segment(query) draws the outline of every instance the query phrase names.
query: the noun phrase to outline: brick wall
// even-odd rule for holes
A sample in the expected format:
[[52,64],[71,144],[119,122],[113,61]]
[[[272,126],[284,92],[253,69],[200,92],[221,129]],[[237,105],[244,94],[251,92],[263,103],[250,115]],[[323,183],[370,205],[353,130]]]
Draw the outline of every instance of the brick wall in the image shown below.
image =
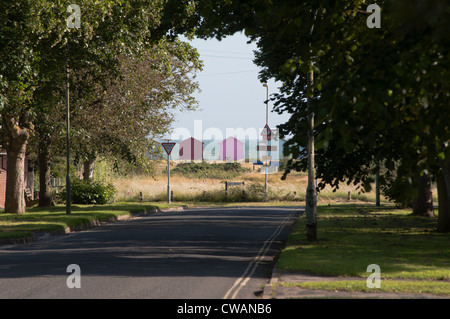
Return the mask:
[[6,179],[7,175],[6,168],[6,154],[0,154],[0,208],[4,208],[5,203],[6,191]]

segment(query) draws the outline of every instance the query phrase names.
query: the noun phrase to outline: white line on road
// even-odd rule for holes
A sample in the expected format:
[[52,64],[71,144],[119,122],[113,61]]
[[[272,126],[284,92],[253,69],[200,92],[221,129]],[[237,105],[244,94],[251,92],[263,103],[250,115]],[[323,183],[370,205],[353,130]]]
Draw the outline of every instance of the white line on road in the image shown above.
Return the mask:
[[228,290],[223,299],[228,299],[233,290],[236,289],[234,293],[232,294],[231,299],[235,299],[240,290],[246,285],[253,275],[256,270],[258,265],[265,255],[266,254],[275,238],[279,235],[288,222],[296,213],[295,211],[285,218],[272,234],[264,243],[257,255],[249,264],[244,273],[244,274],[235,281],[233,286]]

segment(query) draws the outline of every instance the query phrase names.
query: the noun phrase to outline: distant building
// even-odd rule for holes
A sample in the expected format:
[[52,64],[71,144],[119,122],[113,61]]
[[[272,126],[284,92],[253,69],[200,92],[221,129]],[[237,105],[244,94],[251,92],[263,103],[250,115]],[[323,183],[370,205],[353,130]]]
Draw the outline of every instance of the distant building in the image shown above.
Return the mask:
[[229,161],[233,162],[244,161],[245,154],[244,153],[245,143],[240,141],[234,137],[228,137],[227,139],[223,140],[220,144],[220,152],[219,154],[220,160],[225,161]]
[[[182,141],[178,140],[171,140],[176,144],[173,149],[170,156],[172,161],[188,162],[193,161],[206,161],[211,163],[220,162],[246,162],[253,163],[262,160],[262,156],[269,155],[272,157],[272,166],[279,164],[279,160],[286,156],[283,153],[283,148],[285,141],[281,139],[273,139],[268,142],[255,139],[251,139],[239,140],[235,137],[229,137],[224,140],[209,139],[201,141],[191,137]],[[149,154],[150,158],[154,159],[167,158],[165,151],[163,150],[161,155]],[[271,152],[266,152],[260,151],[260,146],[269,145],[273,148]],[[160,143],[165,142],[161,139]]]
[[220,160],[219,157],[220,149],[219,144],[221,143],[216,140],[204,140],[203,157],[204,160],[211,163],[216,162]]
[[203,161],[203,142],[191,137],[179,143],[179,160],[184,161]]

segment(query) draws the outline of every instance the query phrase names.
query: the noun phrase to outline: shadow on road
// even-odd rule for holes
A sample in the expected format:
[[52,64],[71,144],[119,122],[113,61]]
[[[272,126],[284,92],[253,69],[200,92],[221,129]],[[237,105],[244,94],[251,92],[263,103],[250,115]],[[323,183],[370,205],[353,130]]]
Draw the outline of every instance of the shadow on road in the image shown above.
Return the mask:
[[[264,243],[282,221],[293,212],[296,208],[250,208],[205,209],[193,210],[180,213],[165,213],[102,226],[88,231],[46,239],[35,243],[11,247],[0,251],[0,278],[16,278],[42,276],[65,275],[67,266],[71,264],[79,265],[84,276],[123,276],[127,277],[172,276],[213,276],[236,277],[242,275],[242,271],[256,256]],[[271,244],[270,248],[260,262],[264,265],[270,266],[281,248],[290,228],[286,227]],[[257,271],[254,276],[267,276],[267,269],[261,273]],[[299,215],[292,216],[291,225]]]

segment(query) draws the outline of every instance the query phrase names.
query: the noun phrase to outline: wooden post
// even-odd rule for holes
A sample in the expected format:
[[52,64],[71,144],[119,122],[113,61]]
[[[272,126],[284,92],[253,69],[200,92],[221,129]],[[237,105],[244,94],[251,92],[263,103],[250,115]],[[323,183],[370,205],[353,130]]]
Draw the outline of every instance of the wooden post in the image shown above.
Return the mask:
[[376,205],[377,207],[381,206],[380,199],[380,186],[379,177],[380,167],[379,162],[377,159],[377,163],[376,180]]
[[228,199],[228,182],[225,182],[225,200],[227,203]]

